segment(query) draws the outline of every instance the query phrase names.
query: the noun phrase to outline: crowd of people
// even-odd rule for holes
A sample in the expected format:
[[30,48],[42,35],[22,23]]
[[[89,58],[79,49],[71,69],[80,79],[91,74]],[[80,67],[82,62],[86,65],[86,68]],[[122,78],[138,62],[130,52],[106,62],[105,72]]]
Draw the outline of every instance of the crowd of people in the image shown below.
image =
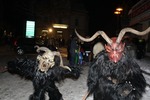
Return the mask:
[[76,64],[83,64],[87,62],[90,62],[92,58],[92,47],[90,43],[83,42],[79,40],[77,36],[74,34],[73,34],[68,41],[67,50],[68,55],[67,58],[69,60],[69,64],[72,66],[74,66]]

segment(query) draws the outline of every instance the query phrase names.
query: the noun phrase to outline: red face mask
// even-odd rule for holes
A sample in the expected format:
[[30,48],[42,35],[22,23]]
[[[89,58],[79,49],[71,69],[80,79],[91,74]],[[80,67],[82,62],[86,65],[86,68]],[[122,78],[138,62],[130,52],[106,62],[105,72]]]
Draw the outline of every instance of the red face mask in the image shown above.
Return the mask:
[[122,54],[124,49],[125,43],[124,44],[122,43],[118,43],[120,44],[116,43],[116,38],[112,38],[112,44],[110,45],[105,45],[105,48],[108,53],[108,56],[110,60],[116,63],[122,58]]

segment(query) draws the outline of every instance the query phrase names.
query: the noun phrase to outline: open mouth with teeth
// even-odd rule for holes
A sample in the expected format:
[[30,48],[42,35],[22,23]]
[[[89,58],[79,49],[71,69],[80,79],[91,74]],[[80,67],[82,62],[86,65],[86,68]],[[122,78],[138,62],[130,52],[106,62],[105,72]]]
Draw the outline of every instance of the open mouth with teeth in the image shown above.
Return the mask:
[[45,47],[42,47],[36,46],[34,47],[38,49],[36,50],[39,54],[40,51],[44,51],[46,52],[42,55],[38,55],[37,57],[38,63],[39,61],[38,70],[42,71],[40,72],[45,72],[45,73],[51,68],[55,65],[54,57],[57,56],[61,57],[60,58],[60,65],[59,66],[63,68],[68,69],[70,72],[71,70],[68,66],[64,66],[63,63],[63,62],[60,52],[53,51],[53,52],[49,49]]
[[46,72],[50,69],[48,68],[52,68],[54,64],[54,62],[52,63],[46,63],[45,61],[41,63],[39,67],[39,70],[42,72]]

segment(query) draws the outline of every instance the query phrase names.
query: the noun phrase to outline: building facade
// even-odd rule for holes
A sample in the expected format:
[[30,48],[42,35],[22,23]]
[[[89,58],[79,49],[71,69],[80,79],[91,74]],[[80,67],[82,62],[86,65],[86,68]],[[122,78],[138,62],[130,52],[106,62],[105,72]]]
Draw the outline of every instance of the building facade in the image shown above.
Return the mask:
[[[46,34],[48,37],[49,38],[61,39],[65,40],[64,42],[66,43],[68,39],[69,39],[72,34],[76,34],[74,32],[75,28],[81,32],[82,33],[87,33],[88,29],[88,22],[89,16],[88,18],[88,13],[84,7],[84,5],[77,0],[60,0],[56,2],[55,0],[49,0],[51,1],[47,2],[47,6],[49,6],[50,7],[45,7],[45,3],[44,5],[41,4],[39,8],[39,5],[35,7],[37,9],[33,12],[36,12],[36,36],[41,36]],[[48,8],[50,9],[47,9]]]
[[[129,14],[130,18],[130,22],[129,24],[130,26],[135,28],[136,29],[140,31],[142,31],[149,27],[150,27],[150,0],[141,0],[138,2],[130,9]],[[146,40],[147,44],[147,51],[150,51],[150,34],[148,34],[144,36],[141,37]]]
[[82,4],[81,0],[48,0],[18,0],[14,1],[6,0],[1,0],[0,6],[1,10],[0,24],[0,28],[1,34],[5,29],[7,32],[11,32],[17,36],[24,36],[25,38],[26,26],[26,21],[35,21],[35,37],[47,36],[47,38],[52,38],[61,39],[65,40],[65,43],[70,37],[70,35],[74,34],[74,30],[75,28],[82,33],[87,33],[88,31],[88,22],[89,18],[88,17],[88,13],[85,8],[83,2]]

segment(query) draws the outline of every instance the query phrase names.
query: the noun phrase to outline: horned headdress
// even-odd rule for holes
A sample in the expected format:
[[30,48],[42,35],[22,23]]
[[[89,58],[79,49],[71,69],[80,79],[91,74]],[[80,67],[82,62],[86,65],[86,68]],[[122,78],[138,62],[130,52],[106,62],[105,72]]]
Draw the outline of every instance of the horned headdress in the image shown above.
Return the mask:
[[98,31],[90,38],[85,38],[80,35],[79,34],[75,29],[75,32],[79,39],[85,42],[89,42],[93,41],[96,37],[100,35],[105,39],[108,44],[104,46],[106,47],[105,48],[108,53],[109,59],[114,62],[116,63],[121,59],[123,50],[124,50],[125,43],[122,43],[121,41],[123,37],[125,34],[125,33],[129,32],[134,34],[139,35],[141,36],[146,34],[150,32],[150,28],[149,26],[146,30],[141,32],[131,28],[125,28],[121,30],[118,36],[118,37],[109,38],[105,32],[103,31]]
[[61,52],[53,51],[52,51],[46,47],[42,47],[36,46],[34,47],[38,49],[36,50],[37,52],[44,51],[43,55],[38,55],[37,58],[38,62],[39,60],[39,65],[38,66],[39,70],[43,72],[47,72],[49,68],[52,68],[55,64],[54,58],[55,56],[59,56],[60,58],[60,67],[62,67],[71,71],[71,70],[68,66],[64,66],[63,63],[62,57],[60,53]]

